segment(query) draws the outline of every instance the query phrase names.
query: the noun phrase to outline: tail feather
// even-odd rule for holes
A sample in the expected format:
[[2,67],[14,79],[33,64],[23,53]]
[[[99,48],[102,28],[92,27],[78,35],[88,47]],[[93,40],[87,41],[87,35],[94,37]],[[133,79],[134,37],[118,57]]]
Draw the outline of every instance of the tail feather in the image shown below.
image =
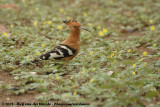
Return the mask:
[[39,61],[41,60],[35,59],[30,62],[26,63],[26,65],[30,65]]
[[48,60],[50,56],[50,54],[48,53],[44,54],[43,53],[40,57],[35,59],[28,63],[27,64],[27,65],[31,65],[31,64],[39,62],[41,60]]

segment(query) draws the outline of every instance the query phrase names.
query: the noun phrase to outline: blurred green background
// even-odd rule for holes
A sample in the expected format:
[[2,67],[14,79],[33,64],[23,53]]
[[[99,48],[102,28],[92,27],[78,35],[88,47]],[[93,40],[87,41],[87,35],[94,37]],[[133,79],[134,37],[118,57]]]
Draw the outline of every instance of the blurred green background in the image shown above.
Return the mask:
[[[33,101],[45,102],[88,103],[90,107],[141,107],[158,107],[160,104],[160,28],[160,0],[154,0],[91,0],[0,0],[0,73],[1,80],[0,85],[1,98],[6,102],[9,97],[9,101],[16,102],[16,95],[20,96],[20,101],[24,101],[23,99],[27,98],[28,103],[33,95],[35,99]],[[55,62],[54,60],[42,61],[37,64],[26,66],[25,63],[29,62],[43,53],[51,49],[67,38],[69,34],[69,30],[65,24],[61,21],[76,19],[84,27],[92,31],[93,34],[85,31],[81,31],[81,49],[78,55],[66,66],[62,63]]]

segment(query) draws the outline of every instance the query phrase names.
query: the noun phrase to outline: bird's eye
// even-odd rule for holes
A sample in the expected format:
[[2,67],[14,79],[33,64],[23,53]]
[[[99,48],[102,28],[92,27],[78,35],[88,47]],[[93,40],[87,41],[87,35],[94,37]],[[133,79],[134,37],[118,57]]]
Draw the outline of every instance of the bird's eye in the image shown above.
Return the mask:
[[75,28],[76,28],[76,26],[72,26]]

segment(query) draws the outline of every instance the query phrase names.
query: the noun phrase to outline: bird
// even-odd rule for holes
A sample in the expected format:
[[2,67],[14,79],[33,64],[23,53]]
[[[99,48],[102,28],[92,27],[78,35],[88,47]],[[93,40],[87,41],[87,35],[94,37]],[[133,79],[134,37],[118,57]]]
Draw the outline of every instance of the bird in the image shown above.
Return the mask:
[[76,20],[67,20],[63,21],[69,28],[70,33],[67,39],[62,42],[57,46],[55,47],[51,50],[41,55],[40,56],[38,59],[35,59],[30,62],[35,63],[41,60],[46,60],[53,59],[57,61],[63,61],[67,62],[73,59],[78,53],[80,49],[80,37],[81,29],[85,30],[89,32],[91,32],[91,31],[85,28],[81,27],[80,23]]

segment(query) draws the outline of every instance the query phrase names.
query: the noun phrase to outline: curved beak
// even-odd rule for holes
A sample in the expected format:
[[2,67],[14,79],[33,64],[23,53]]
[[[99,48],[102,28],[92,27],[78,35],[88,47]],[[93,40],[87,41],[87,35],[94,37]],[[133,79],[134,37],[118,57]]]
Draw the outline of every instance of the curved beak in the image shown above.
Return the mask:
[[80,29],[85,30],[91,33],[93,33],[91,31],[85,28],[81,27]]

